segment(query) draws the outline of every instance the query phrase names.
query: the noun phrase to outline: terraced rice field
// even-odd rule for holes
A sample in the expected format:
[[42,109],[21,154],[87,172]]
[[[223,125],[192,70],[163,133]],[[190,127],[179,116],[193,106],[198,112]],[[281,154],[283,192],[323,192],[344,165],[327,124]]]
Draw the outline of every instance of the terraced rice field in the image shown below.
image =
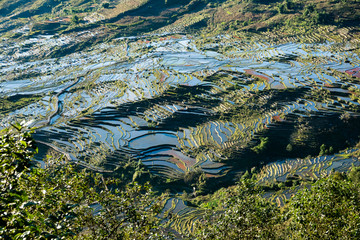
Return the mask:
[[323,156],[314,158],[304,159],[289,159],[273,163],[270,164],[264,167],[259,175],[259,183],[284,182],[288,179],[294,179],[315,180],[320,178],[321,176],[330,174],[331,171],[343,172],[347,170],[352,166],[359,166],[360,164],[356,157],[352,157],[347,154],[352,152],[351,150],[340,154]]
[[[268,33],[252,37],[226,35],[208,38],[176,34],[151,35],[140,37],[121,38],[97,45],[85,51],[72,53],[56,58],[45,58],[52,47],[60,48],[80,39],[84,35],[96,33],[85,32],[65,37],[51,36],[38,36],[21,43],[9,40],[0,42],[0,98],[10,106],[0,111],[0,128],[5,127],[16,121],[36,129],[35,137],[40,147],[39,161],[50,151],[62,153],[70,160],[88,168],[110,174],[121,162],[140,161],[152,173],[170,181],[185,179],[189,173],[200,171],[214,189],[233,182],[239,174],[260,165],[259,184],[278,183],[293,179],[313,180],[333,170],[344,171],[353,165],[360,165],[358,159],[348,155],[359,140],[360,130],[359,114],[360,110],[360,73],[359,42],[354,38],[348,41],[348,34],[336,35],[324,27],[323,34],[318,34],[284,37]],[[176,230],[191,229],[203,210],[187,206],[180,198],[170,197],[166,202],[163,216],[169,218],[168,224]],[[272,197],[280,205],[292,194],[291,189]],[[329,150],[326,155],[317,157],[322,144]],[[24,101],[12,108],[11,102],[20,101]],[[194,188],[190,194],[196,195],[198,189]],[[348,147],[347,153],[338,153]]]
[[[103,43],[86,51],[73,53],[60,58],[38,59],[46,53],[46,46],[54,45],[60,47],[77,38],[39,36],[21,43],[2,41],[1,46],[0,67],[0,97],[21,99],[30,96],[41,96],[40,100],[6,113],[0,113],[2,128],[15,121],[37,128],[35,136],[44,152],[51,148],[66,154],[69,159],[110,172],[118,162],[131,158],[142,161],[153,173],[172,179],[182,178],[186,172],[200,169],[210,178],[216,178],[274,160],[255,156],[248,159],[246,153],[259,142],[259,136],[278,135],[281,146],[289,144],[297,147],[321,144],[322,137],[313,132],[318,128],[312,122],[323,122],[317,119],[341,119],[332,123],[341,128],[354,128],[353,132],[358,133],[357,122],[359,107],[359,42],[346,42],[346,35],[331,41],[324,41],[321,36],[311,36],[295,39],[270,38],[264,34],[265,40],[256,39],[249,43],[239,37],[225,35],[207,39],[182,35],[157,35],[116,39],[108,43]],[[325,120],[321,129],[331,129]],[[281,137],[287,128],[286,137]]]

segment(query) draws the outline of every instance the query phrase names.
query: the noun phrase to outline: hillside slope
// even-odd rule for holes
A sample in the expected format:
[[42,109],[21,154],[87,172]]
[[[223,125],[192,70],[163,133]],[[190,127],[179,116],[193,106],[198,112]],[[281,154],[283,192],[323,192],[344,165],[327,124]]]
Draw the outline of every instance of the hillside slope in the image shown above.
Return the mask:
[[360,0],[341,1],[319,0],[314,1],[286,0],[281,1],[275,0],[268,1],[258,0],[229,0],[225,1],[207,0],[184,0],[180,1],[168,0],[141,0],[127,1],[111,0],[107,1],[87,0],[69,0],[65,1],[51,0],[33,0],[29,1],[19,0],[2,0],[0,4],[1,29],[0,34],[25,26],[36,32],[47,33],[77,31],[84,29],[100,29],[104,28],[108,35],[125,36],[142,34],[159,29],[166,31],[197,31],[201,29],[217,33],[228,31],[264,31],[285,28],[302,28],[311,29],[318,25],[332,25],[342,27],[347,26],[358,28],[360,21]]

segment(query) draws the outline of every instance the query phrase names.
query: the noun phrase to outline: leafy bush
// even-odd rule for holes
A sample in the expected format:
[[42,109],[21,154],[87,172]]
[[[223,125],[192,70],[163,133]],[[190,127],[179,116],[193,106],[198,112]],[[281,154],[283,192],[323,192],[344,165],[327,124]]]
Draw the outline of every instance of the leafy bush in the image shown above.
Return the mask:
[[156,216],[161,209],[161,198],[155,198],[148,183],[143,186],[134,183],[126,186],[122,189],[118,188],[120,181],[113,179],[104,179],[102,175],[89,172],[85,170],[80,171],[73,165],[61,159],[53,161],[48,160],[46,168],[30,168],[30,161],[36,151],[36,147],[28,132],[23,132],[20,125],[16,125],[12,128],[4,130],[1,137],[0,148],[1,167],[0,172],[1,189],[0,206],[0,239],[61,239],[65,238],[94,239],[147,239],[152,236],[158,238],[162,237],[158,230],[159,220]]
[[80,22],[80,18],[76,15],[73,15],[71,18],[71,23],[76,25],[77,24]]
[[110,7],[110,3],[108,2],[104,2],[103,4],[102,2],[102,7],[105,8],[109,8]]
[[270,239],[275,238],[273,226],[277,224],[279,220],[280,212],[279,208],[274,204],[261,196],[262,193],[252,180],[246,179],[242,179],[239,185],[231,196],[229,196],[223,205],[223,210],[219,212],[214,212],[212,211],[208,213],[207,219],[198,224],[195,234],[198,239]]
[[257,153],[258,154],[262,152],[266,149],[266,145],[267,145],[269,141],[268,137],[260,137],[260,143],[254,147],[250,149],[253,151]]
[[[278,208],[271,200],[263,197],[260,187],[254,182],[248,179],[243,178],[234,191],[224,190],[225,194],[221,199],[217,199],[217,203],[225,203],[214,211],[209,211],[207,216],[202,222],[198,224],[195,233],[196,239],[359,239],[360,213],[359,172],[358,168],[354,168],[349,174],[334,174],[328,177],[322,179],[313,184],[303,185],[303,190],[300,190],[283,208]],[[217,197],[222,195],[216,193]]]
[[27,178],[30,171],[30,161],[37,149],[34,142],[31,138],[29,132],[21,133],[21,126],[17,124],[10,129],[6,129],[1,132],[0,137],[0,189],[1,193],[0,200],[0,236],[5,239],[16,238],[25,238],[35,227],[32,220],[27,212],[22,210],[32,204],[32,201],[28,201],[26,191],[22,187],[23,181]]
[[[48,158],[44,169],[30,166],[31,160],[37,150],[29,132],[24,131],[20,125],[15,125],[11,128],[3,130],[0,135],[0,239],[158,239],[171,238],[163,232],[158,215],[162,208],[163,198],[154,196],[149,184],[141,185],[134,183],[121,187],[120,181],[115,179],[105,179],[102,175],[79,169],[65,160]],[[360,239],[360,233],[360,168],[353,167],[349,174],[335,173],[312,184],[297,186],[303,188],[280,209],[269,198],[265,198],[261,187],[252,177],[243,177],[237,186],[226,189],[222,189],[215,193],[208,203],[202,205],[208,214],[194,226],[195,231],[186,233],[188,239]]]
[[298,193],[291,200],[288,205],[288,209],[284,217],[288,226],[287,230],[293,239],[360,239],[360,234],[359,230],[360,222],[360,205],[359,186],[353,182],[345,180],[336,180],[332,177],[318,180],[310,189],[306,188]]

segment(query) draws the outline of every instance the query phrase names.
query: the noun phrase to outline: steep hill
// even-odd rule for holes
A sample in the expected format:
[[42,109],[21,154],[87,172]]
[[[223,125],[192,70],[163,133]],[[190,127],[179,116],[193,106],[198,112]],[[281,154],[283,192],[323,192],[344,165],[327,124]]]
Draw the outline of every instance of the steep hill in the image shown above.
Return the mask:
[[[0,4],[0,38],[25,40],[40,34],[63,36],[67,38],[73,38],[79,33],[90,30],[91,34],[82,34],[80,40],[62,47],[51,49],[46,53],[46,57],[58,57],[88,48],[102,42],[106,42],[119,37],[142,35],[150,33],[204,33],[212,35],[263,32],[270,31],[277,36],[295,36],[316,32],[322,35],[321,31],[316,31],[323,26],[329,26],[333,34],[341,34],[345,32],[351,36],[359,36],[360,14],[360,5],[358,0],[341,1],[319,0],[315,1],[285,0],[273,0],[269,1],[255,0],[141,0],[128,1],[112,0],[107,1],[91,0],[69,0],[65,1],[53,0],[2,0]],[[346,26],[346,29],[338,30]],[[43,55],[33,57],[45,57]]]
[[360,21],[360,0],[354,0],[345,1],[339,0],[319,0],[313,1],[307,0],[303,1],[297,0],[273,0],[269,1],[259,0],[183,0],[179,1],[171,0],[139,0],[129,1],[111,0],[107,1],[91,0],[69,0],[65,1],[53,0],[2,0],[0,4],[1,27],[0,33],[4,33],[26,26],[31,29],[30,34],[35,32],[46,33],[79,31],[85,29],[101,29],[109,36],[125,36],[142,34],[156,30],[167,31],[196,31],[200,29],[215,33],[227,31],[264,31],[276,29],[297,28],[311,29],[318,25],[350,26],[358,28]]

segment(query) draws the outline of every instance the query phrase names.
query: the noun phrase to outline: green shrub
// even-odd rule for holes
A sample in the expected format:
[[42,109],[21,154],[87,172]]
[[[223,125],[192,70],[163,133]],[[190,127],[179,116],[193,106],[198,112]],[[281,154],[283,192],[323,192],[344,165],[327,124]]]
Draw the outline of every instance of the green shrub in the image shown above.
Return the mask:
[[266,146],[269,140],[268,141],[268,137],[260,137],[260,143],[256,146],[250,149],[253,151],[257,153],[258,154],[262,152],[266,149]]
[[286,213],[283,218],[288,220],[286,222],[287,228],[287,232],[291,237],[291,239],[360,239],[360,234],[359,230],[360,222],[360,203],[359,188],[355,183],[344,180],[337,180],[330,177],[324,179],[318,180],[310,189],[306,188],[298,193],[291,199]]
[[74,165],[61,159],[47,160],[47,166],[43,169],[34,167],[30,169],[31,159],[36,151],[36,147],[29,133],[23,131],[19,124],[10,129],[6,129],[2,132],[0,140],[0,179],[1,183],[0,210],[0,239],[67,239],[71,238],[88,239],[137,239],[160,238],[160,234],[158,230],[160,220],[156,216],[161,210],[161,198],[155,198],[148,183],[142,186],[135,183],[122,187],[118,179],[105,179],[101,174],[94,174],[85,170],[80,171]]
[[[106,179],[100,174],[95,174],[85,170],[79,170],[72,164],[62,159],[47,158],[45,168],[31,167],[31,160],[37,150],[30,133],[23,130],[18,123],[11,128],[3,130],[0,135],[0,239],[159,239],[170,238],[161,229],[160,219],[156,216],[162,209],[163,198],[155,197],[148,184],[142,185],[135,183],[122,186],[120,181],[115,179]],[[265,197],[261,187],[254,178],[242,177],[238,185],[234,187],[220,190],[206,203],[202,204],[207,215],[195,225],[194,232],[186,232],[188,239],[359,239],[360,213],[360,167],[353,167],[349,173],[335,173],[312,184],[301,185],[295,180],[271,186],[273,190],[280,190],[288,185],[303,188],[280,209],[273,201]],[[189,182],[200,189],[207,183],[204,175],[197,172],[187,176]]]
[[350,171],[348,175],[349,179],[353,182],[357,184],[360,184],[360,167],[353,167]]
[[73,15],[71,19],[71,23],[74,24],[78,24],[80,22],[80,18],[76,15]]
[[206,220],[198,224],[195,233],[196,239],[267,239],[274,239],[276,234],[273,230],[273,227],[279,222],[280,210],[273,203],[262,197],[260,189],[256,187],[253,181],[243,179],[239,184],[232,196],[223,201],[223,211],[219,212],[210,211]]
[[104,2],[103,4],[102,2],[102,7],[105,8],[109,8],[110,7],[110,3],[108,2]]

